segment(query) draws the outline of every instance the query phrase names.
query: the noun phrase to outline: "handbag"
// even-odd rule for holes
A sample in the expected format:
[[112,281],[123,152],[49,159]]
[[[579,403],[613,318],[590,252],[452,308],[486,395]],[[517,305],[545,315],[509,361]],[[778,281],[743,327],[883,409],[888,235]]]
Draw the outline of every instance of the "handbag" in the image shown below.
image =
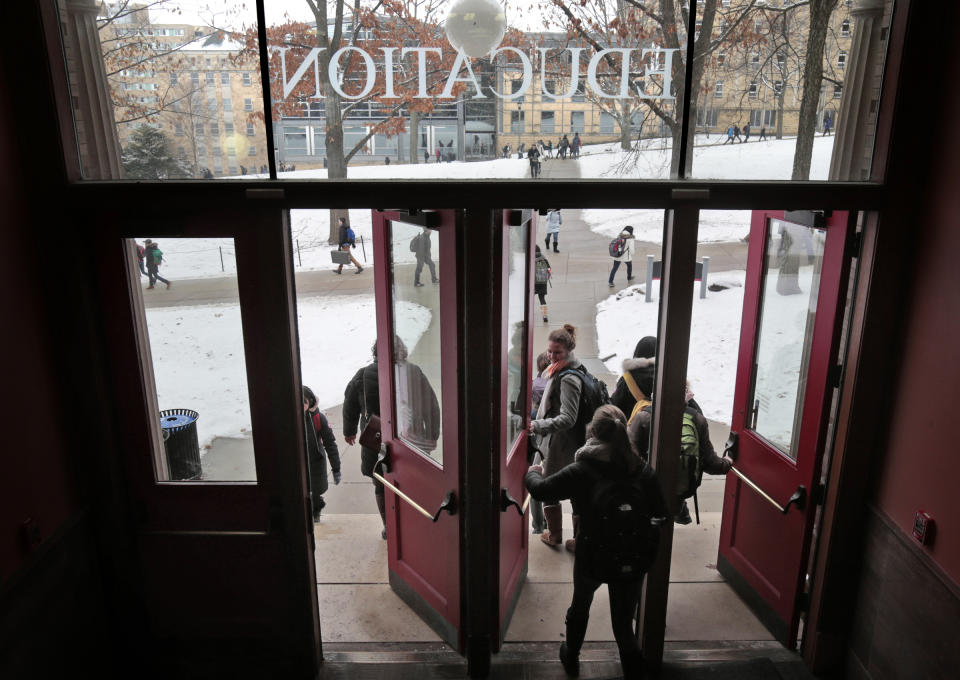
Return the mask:
[[370,415],[369,419],[364,429],[360,434],[358,440],[361,446],[374,451],[379,451],[381,446],[381,424],[379,416],[375,415]]

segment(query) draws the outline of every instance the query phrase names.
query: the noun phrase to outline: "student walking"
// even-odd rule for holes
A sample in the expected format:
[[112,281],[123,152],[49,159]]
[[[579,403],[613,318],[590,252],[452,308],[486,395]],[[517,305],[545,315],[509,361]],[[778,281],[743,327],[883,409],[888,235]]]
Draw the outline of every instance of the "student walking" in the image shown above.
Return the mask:
[[823,129],[823,136],[826,136],[830,134],[831,128],[832,123],[829,115],[824,118]]
[[562,218],[559,209],[549,209],[546,218],[546,237],[545,242],[546,250],[550,250],[550,241],[551,233],[553,236],[553,251],[558,254],[558,239],[560,227],[562,223]]
[[579,158],[580,154],[582,143],[577,131],[571,144],[572,153],[572,157],[575,159]]
[[620,233],[609,245],[609,252],[613,260],[608,282],[610,289],[614,287],[614,278],[622,261],[626,263],[627,279],[628,283],[633,280],[632,267],[633,248],[634,240],[633,227],[628,225]]
[[[145,248],[138,243],[135,242],[137,254],[138,265],[141,275],[147,276],[148,274],[145,268]],[[147,244],[151,243],[151,239],[147,239],[146,242]]]
[[534,293],[539,299],[543,322],[548,323],[548,312],[545,298],[552,273],[549,261],[543,255],[538,245],[535,248],[535,280]]
[[313,500],[313,520],[319,521],[322,509],[326,506],[322,495],[328,488],[327,464],[328,460],[335,484],[339,485],[341,480],[340,457],[334,434],[325,416],[319,409],[316,396],[309,387],[303,385],[302,390],[305,414],[309,423],[305,426],[314,433],[312,443],[309,430],[307,434],[308,465],[311,496]]
[[157,243],[147,239],[145,243],[145,255],[149,284],[147,289],[154,289],[157,281],[165,283],[168,290],[171,286],[171,282],[159,275],[159,268],[163,261],[163,253],[159,248]]
[[[355,247],[355,234],[348,225],[345,217],[338,218],[339,227],[338,244],[339,250],[350,253],[350,259],[352,263],[357,269],[355,273],[358,274],[362,272],[363,268],[350,251]],[[341,263],[337,269],[332,270],[338,275],[342,273],[343,266]]]
[[749,140],[750,134],[750,123],[746,123],[743,129],[744,139],[743,141],[746,142]]
[[742,139],[740,138],[741,130],[739,126],[734,126],[734,137],[736,141],[742,143]]
[[537,178],[540,174],[540,153],[537,145],[533,144],[528,148],[527,155],[530,166],[530,173],[532,178]]
[[[548,381],[535,419],[530,422],[529,429],[530,435],[539,435],[547,474],[557,473],[574,461],[574,454],[584,443],[583,425],[578,428],[583,380],[574,373],[581,373],[581,362],[574,355],[576,328],[566,323],[563,327],[549,333],[547,350],[551,363],[547,370]],[[544,506],[544,513],[548,529],[541,534],[540,541],[553,548],[562,544],[562,510],[557,499]]]
[[439,281],[431,254],[431,230],[427,227],[423,227],[422,232],[414,237],[411,242],[410,247],[411,251],[415,253],[416,257],[416,263],[414,285],[421,288],[423,285],[420,281],[421,272],[425,264],[429,268],[432,283],[438,283]]
[[766,139],[766,131],[765,126],[762,126],[757,141],[765,141]]
[[[358,431],[362,432],[373,416],[379,417],[380,410],[378,379],[377,345],[375,341],[372,348],[372,362],[356,372],[349,382],[345,390],[342,410],[344,439],[349,446],[355,444]],[[373,484],[376,504],[383,523],[381,538],[386,540],[384,485],[372,476],[379,452],[361,445],[361,475],[371,478]]]
[[617,643],[624,679],[639,680],[643,674],[643,657],[633,630],[633,622],[644,576],[654,561],[659,534],[658,526],[668,511],[654,471],[637,456],[628,438],[625,415],[613,405],[604,405],[597,409],[587,427],[588,439],[575,453],[575,462],[545,477],[540,465],[530,466],[524,481],[532,498],[553,504],[569,497],[580,520],[580,537],[576,540],[572,600],[565,617],[565,641],[560,645],[559,656],[566,673],[572,676],[579,675],[579,654],[586,632],[594,594],[603,583],[607,582],[612,628]]
[[734,125],[729,125],[727,132],[727,138],[724,142],[724,146],[728,143],[732,143],[734,136]]

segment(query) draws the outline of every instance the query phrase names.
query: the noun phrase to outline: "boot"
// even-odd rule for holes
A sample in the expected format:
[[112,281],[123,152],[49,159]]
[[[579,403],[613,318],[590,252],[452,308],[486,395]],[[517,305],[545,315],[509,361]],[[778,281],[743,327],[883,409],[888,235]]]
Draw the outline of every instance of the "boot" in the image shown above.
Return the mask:
[[579,522],[580,520],[579,515],[574,514],[572,517],[573,523],[573,538],[569,539],[565,542],[565,549],[571,553],[575,553],[576,542],[579,532]]
[[535,534],[542,534],[546,527],[543,512],[543,506],[541,502],[533,499],[530,504],[532,531]]
[[385,517],[385,496],[381,494],[375,494],[378,510],[382,520],[384,527],[382,530],[381,535],[382,539],[386,539],[387,535]]
[[541,305],[541,310],[543,322],[548,322],[547,307],[547,305]]
[[551,547],[559,546],[563,543],[562,536],[562,509],[560,505],[553,505],[549,506],[544,506],[543,511],[547,525],[547,530],[540,535],[540,540],[547,545]]
[[625,655],[621,653],[621,664],[623,672],[623,676],[624,680],[642,680],[644,667],[644,658],[642,653],[639,649],[634,652]]
[[675,517],[674,520],[676,524],[684,525],[688,525],[692,522],[692,518],[690,514],[688,505],[685,499],[682,503],[680,511]]
[[550,242],[549,235],[545,240],[545,247],[546,251],[549,251],[550,250],[549,243]]
[[569,608],[565,617],[566,632],[566,641],[561,644],[559,653],[561,662],[568,675],[575,676],[579,675],[579,653],[583,643],[587,627],[587,620],[579,621],[572,620]]

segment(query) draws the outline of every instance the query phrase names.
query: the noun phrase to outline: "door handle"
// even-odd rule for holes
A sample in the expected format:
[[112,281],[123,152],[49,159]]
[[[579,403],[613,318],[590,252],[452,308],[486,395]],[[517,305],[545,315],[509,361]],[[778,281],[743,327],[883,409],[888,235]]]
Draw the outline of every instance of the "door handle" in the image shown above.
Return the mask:
[[421,514],[432,521],[437,522],[441,513],[445,511],[451,515],[455,515],[457,511],[456,493],[452,490],[448,491],[436,512],[432,514],[377,472],[378,468],[389,466],[389,452],[385,445],[381,445],[381,450],[371,475],[392,491],[400,498]]
[[515,507],[520,515],[523,516],[528,508],[531,496],[528,494],[522,505],[517,500],[512,497],[506,488],[501,488],[501,512],[505,512],[511,505]]
[[731,467],[730,470],[761,496],[785,515],[788,511],[791,505],[795,505],[800,510],[804,509],[806,498],[806,489],[803,485],[799,485],[794,493],[790,498],[785,505],[781,505],[743,473],[735,467]]
[[735,431],[730,431],[728,438],[724,446],[724,456],[728,457],[732,460],[735,461],[738,455],[738,433]]

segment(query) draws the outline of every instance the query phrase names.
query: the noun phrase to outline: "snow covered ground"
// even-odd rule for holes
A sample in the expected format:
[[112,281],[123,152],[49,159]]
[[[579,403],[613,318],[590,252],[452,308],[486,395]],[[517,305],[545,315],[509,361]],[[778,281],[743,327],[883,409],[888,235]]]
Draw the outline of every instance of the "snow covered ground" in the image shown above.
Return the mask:
[[[250,432],[251,424],[239,306],[234,304],[147,309],[147,321],[160,409],[187,408],[198,412],[197,430],[202,449],[216,436],[241,437]],[[314,389],[321,410],[342,403],[345,386],[357,370],[369,362],[376,335],[374,297],[367,295],[299,298],[297,302],[302,376],[304,383]],[[426,307],[403,301],[405,323],[399,333],[412,352],[430,323],[431,313]]]

